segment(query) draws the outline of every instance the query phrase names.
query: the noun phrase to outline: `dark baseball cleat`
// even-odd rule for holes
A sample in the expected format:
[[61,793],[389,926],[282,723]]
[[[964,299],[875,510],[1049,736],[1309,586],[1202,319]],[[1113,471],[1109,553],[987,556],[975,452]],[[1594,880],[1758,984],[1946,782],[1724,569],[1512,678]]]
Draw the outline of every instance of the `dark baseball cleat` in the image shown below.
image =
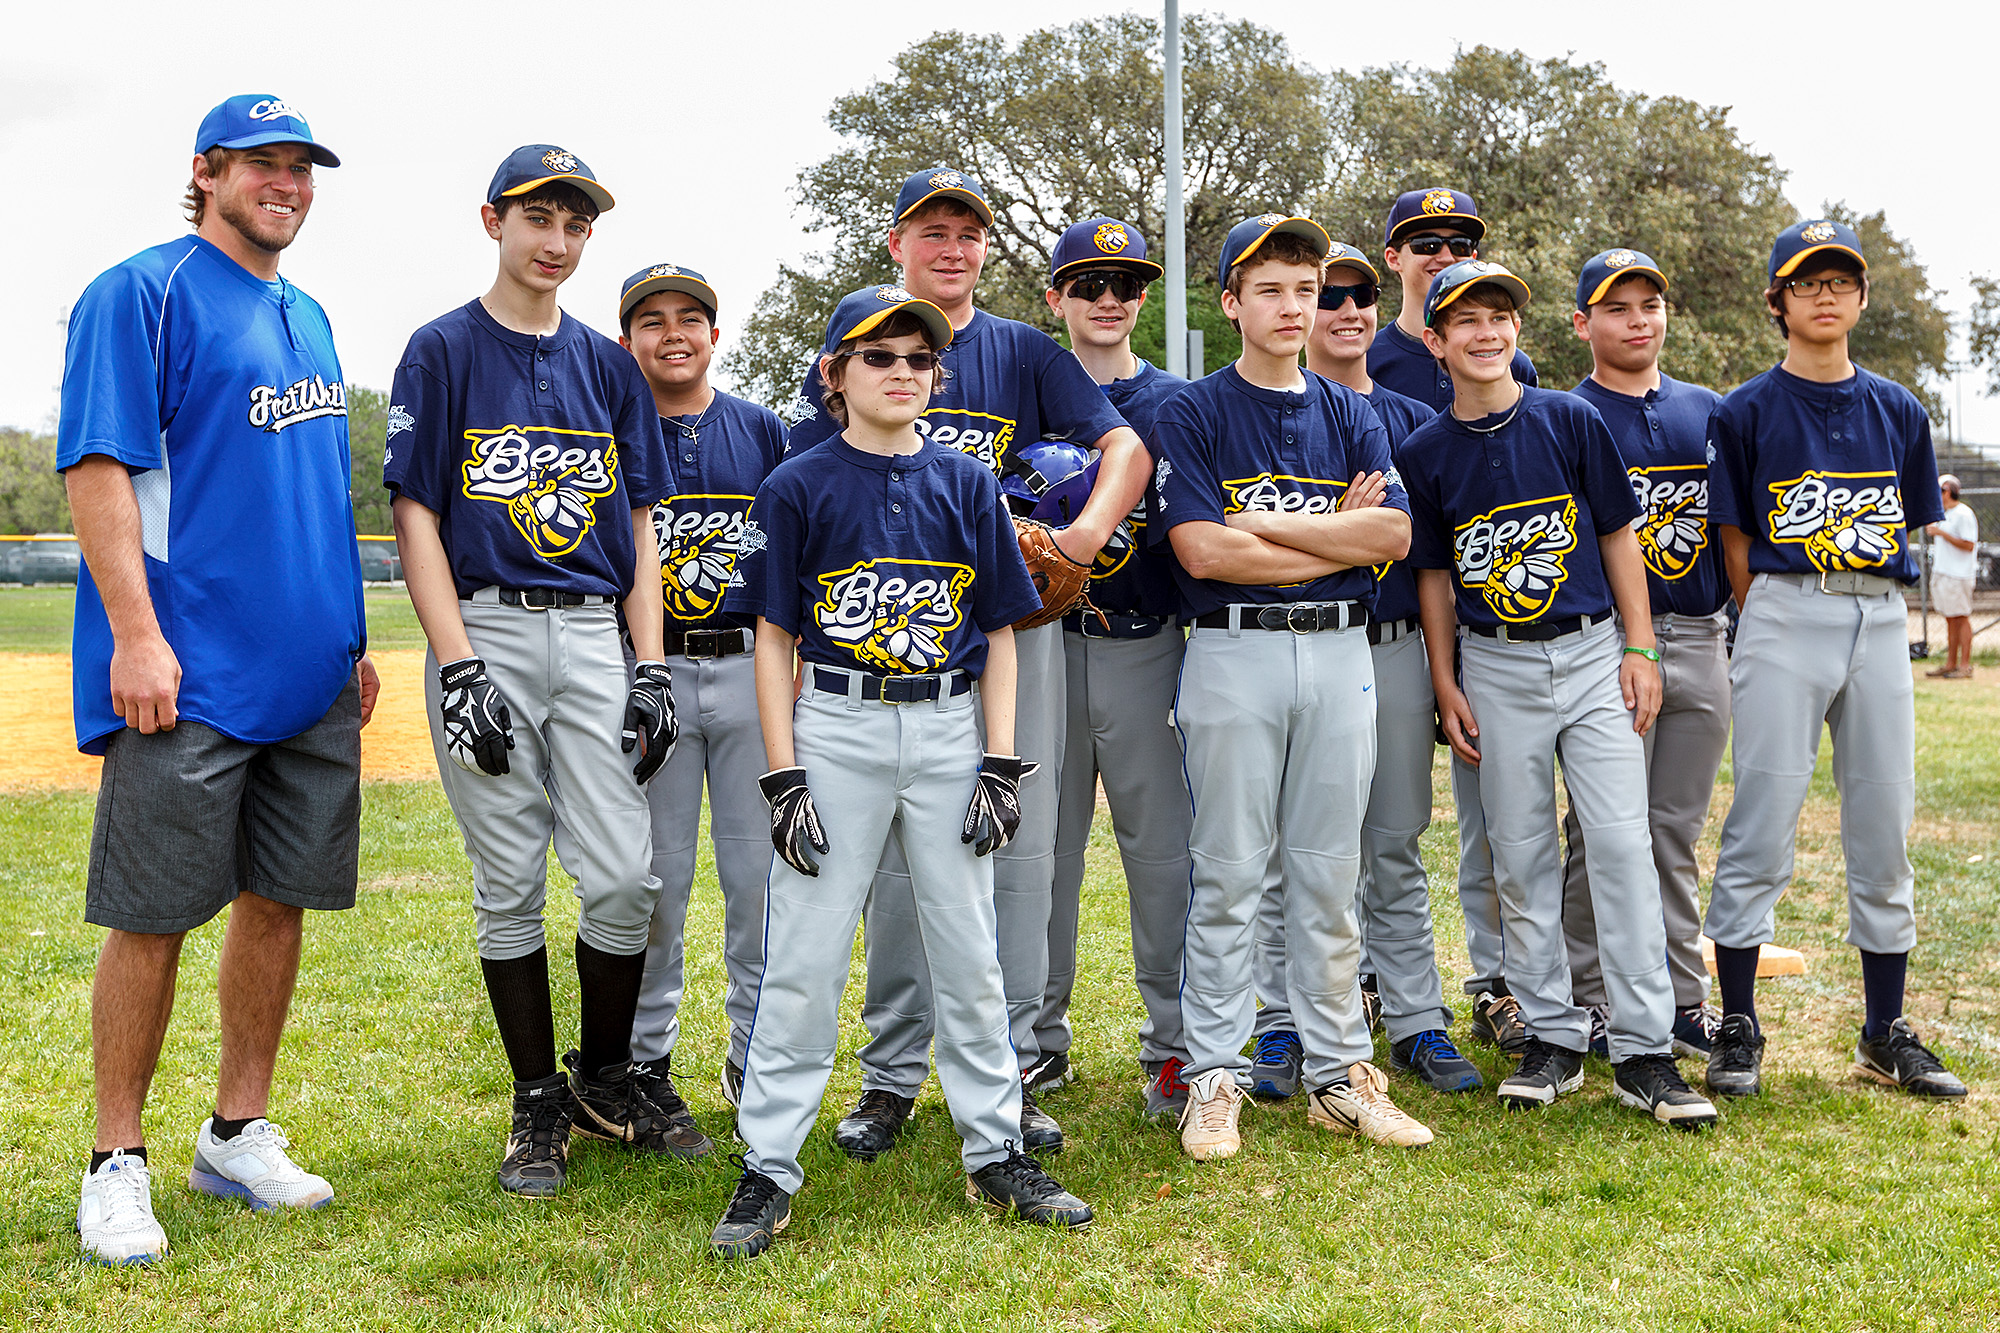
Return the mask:
[[1614,1089],[1618,1100],[1624,1104],[1646,1112],[1662,1123],[1678,1129],[1697,1130],[1712,1126],[1718,1118],[1716,1108],[1710,1101],[1691,1090],[1680,1075],[1673,1056],[1667,1052],[1627,1058],[1614,1066]]
[[1531,1036],[1526,1039],[1526,1050],[1516,1071],[1500,1083],[1496,1090],[1498,1099],[1506,1106],[1517,1108],[1536,1108],[1551,1105],[1560,1095],[1576,1091],[1583,1083],[1583,1052],[1549,1044]]
[[1938,1056],[1922,1044],[1906,1017],[1898,1017],[1883,1038],[1870,1040],[1864,1034],[1858,1042],[1855,1071],[1866,1078],[1922,1096],[1936,1098],[1960,1098],[1968,1094],[1966,1085],[1946,1068]]
[[564,1065],[570,1069],[570,1086],[576,1107],[572,1129],[580,1137],[621,1143],[643,1151],[686,1158],[704,1157],[714,1149],[711,1140],[702,1132],[674,1088],[666,1061],[622,1064],[590,1076],[581,1071],[579,1052],[571,1051],[562,1056]]
[[732,1155],[729,1160],[742,1170],[729,1205],[711,1233],[710,1252],[714,1257],[728,1259],[751,1258],[762,1254],[788,1223],[790,1196],[769,1177],[748,1167],[741,1156]]
[[527,1197],[549,1197],[559,1192],[566,1181],[566,1162],[574,1104],[566,1076],[559,1072],[537,1081],[515,1081],[510,1134],[506,1153],[497,1171],[498,1184],[505,1192]]
[[1755,1096],[1761,1092],[1761,1066],[1765,1045],[1765,1038],[1753,1020],[1746,1014],[1725,1014],[1712,1037],[1705,1078],[1706,1088],[1719,1095],[1734,1097]]
[[1584,1007],[1588,1020],[1589,1054],[1601,1058],[1609,1059],[1608,1030],[1610,1011],[1608,1005],[1589,1005]]
[[1076,1077],[1066,1050],[1043,1056],[1022,1072],[1024,1087],[1037,1093],[1053,1091],[1074,1082]]
[[1480,992],[1474,999],[1470,1032],[1475,1041],[1496,1046],[1508,1054],[1521,1055],[1525,1053],[1529,1036],[1516,999],[1510,995],[1496,995],[1490,992]]
[[1303,1045],[1297,1032],[1283,1029],[1268,1031],[1258,1039],[1251,1064],[1252,1095],[1263,1100],[1286,1100],[1297,1093],[1302,1075]]
[[1714,1037],[1721,1023],[1721,1012],[1710,1005],[1704,1004],[1677,1009],[1672,1027],[1671,1047],[1675,1054],[1686,1058],[1706,1060],[1710,1053]]
[[839,1122],[833,1134],[834,1144],[849,1156],[862,1161],[872,1161],[893,1147],[899,1133],[914,1108],[914,1098],[904,1097],[884,1089],[868,1089],[863,1091],[855,1109]]
[[744,1072],[742,1067],[732,1060],[725,1059],[725,1066],[720,1079],[721,1092],[726,1102],[733,1108],[740,1108],[741,1095],[744,1079]]
[[1024,1086],[1022,1093],[1021,1132],[1021,1145],[1026,1151],[1053,1155],[1061,1152],[1064,1146],[1064,1135],[1059,1123],[1047,1112],[1039,1107],[1033,1091]]
[[1364,973],[1358,980],[1363,1016],[1371,1033],[1378,1033],[1382,1030],[1383,1012],[1377,975]]
[[1177,1056],[1165,1061],[1149,1082],[1146,1089],[1144,1115],[1147,1120],[1155,1122],[1170,1119],[1177,1123],[1185,1110],[1189,1094],[1189,1086],[1184,1076],[1185,1062]]
[[1435,1090],[1444,1093],[1470,1092],[1483,1086],[1483,1079],[1476,1067],[1457,1050],[1443,1030],[1427,1030],[1395,1043],[1391,1048],[1391,1065],[1396,1069],[1414,1074]]
[[1074,1230],[1087,1227],[1095,1216],[1090,1206],[1068,1193],[1032,1159],[1016,1150],[1000,1161],[967,1174],[968,1200],[1017,1215],[1031,1223]]

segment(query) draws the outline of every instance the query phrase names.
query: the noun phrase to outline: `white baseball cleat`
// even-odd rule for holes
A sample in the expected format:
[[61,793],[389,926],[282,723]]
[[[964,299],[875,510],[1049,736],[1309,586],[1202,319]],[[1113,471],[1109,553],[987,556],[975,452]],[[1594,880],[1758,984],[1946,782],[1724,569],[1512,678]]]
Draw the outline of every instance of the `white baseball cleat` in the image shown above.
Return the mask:
[[89,1260],[110,1265],[136,1265],[152,1263],[166,1256],[167,1240],[152,1211],[149,1169],[144,1159],[118,1150],[96,1170],[83,1173],[77,1223],[83,1255]]
[[287,1156],[288,1140],[279,1128],[264,1118],[253,1119],[237,1137],[224,1141],[214,1138],[211,1120],[205,1120],[196,1134],[194,1158],[189,1177],[190,1188],[218,1197],[243,1199],[257,1212],[284,1207],[318,1208],[333,1201],[333,1190],[326,1180],[303,1170]]

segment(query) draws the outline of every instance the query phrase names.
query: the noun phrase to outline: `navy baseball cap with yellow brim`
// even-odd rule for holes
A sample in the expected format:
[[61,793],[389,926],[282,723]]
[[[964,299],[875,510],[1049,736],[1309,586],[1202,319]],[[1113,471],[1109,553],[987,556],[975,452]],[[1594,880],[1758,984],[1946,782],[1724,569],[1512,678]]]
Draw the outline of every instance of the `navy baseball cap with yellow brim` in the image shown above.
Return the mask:
[[1247,261],[1272,235],[1285,234],[1297,236],[1306,241],[1317,257],[1323,259],[1334,245],[1321,225],[1308,218],[1272,212],[1249,217],[1232,227],[1226,237],[1219,256],[1218,285],[1226,289],[1231,269]]
[[693,270],[671,264],[657,264],[641,270],[627,278],[622,286],[619,311],[621,321],[647,297],[663,291],[677,291],[693,296],[704,307],[712,325],[716,318],[718,303],[715,292],[703,275]]
[[502,162],[489,187],[487,202],[495,205],[501,198],[527,195],[549,182],[563,182],[575,186],[596,204],[600,213],[607,212],[615,206],[615,198],[598,181],[582,159],[562,148],[548,144],[533,144],[517,148]]
[[900,224],[926,203],[938,198],[952,199],[972,210],[984,225],[992,227],[995,215],[981,185],[970,175],[949,167],[938,166],[923,169],[910,176],[899,191],[893,221]]
[[1359,248],[1340,242],[1333,242],[1324,260],[1323,269],[1330,270],[1336,266],[1347,266],[1366,272],[1372,281],[1380,283],[1380,275],[1373,262]]
[[1469,194],[1446,187],[1432,187],[1402,193],[1392,205],[1385,228],[1385,245],[1391,248],[1397,247],[1406,232],[1436,228],[1449,228],[1468,235],[1476,244],[1483,236],[1487,227],[1478,214],[1476,204]]
[[900,286],[885,284],[859,289],[842,298],[829,321],[822,349],[828,355],[838,354],[842,344],[852,339],[863,337],[882,325],[890,316],[902,310],[907,310],[921,320],[932,335],[935,347],[940,351],[951,343],[954,333],[949,319],[940,307],[912,295]]
[[339,167],[340,159],[330,150],[314,140],[306,120],[278,96],[267,94],[243,94],[232,96],[208,112],[198,130],[194,152],[201,155],[214,148],[245,149],[279,143],[298,143],[306,147],[311,161],[318,166]]
[[1664,294],[1668,286],[1668,280],[1655,261],[1648,254],[1626,247],[1620,247],[1598,253],[1584,264],[1578,283],[1576,309],[1587,312],[1591,306],[1604,299],[1614,285],[1627,276],[1637,273],[1650,278]]
[[1163,276],[1163,266],[1147,257],[1146,241],[1136,227],[1122,220],[1108,217],[1097,217],[1073,224],[1065,230],[1052,251],[1050,287],[1060,287],[1066,277],[1090,270],[1122,270],[1130,272],[1149,282]]
[[1827,219],[1815,219],[1797,223],[1781,232],[1774,243],[1769,266],[1769,277],[1772,282],[1792,275],[1807,258],[1824,250],[1850,255],[1865,270],[1867,265],[1858,236],[1846,225]]
[[1431,284],[1423,308],[1423,325],[1431,328],[1437,315],[1478,286],[1491,284],[1507,292],[1517,310],[1530,302],[1531,293],[1525,282],[1498,263],[1479,260],[1465,260],[1447,267],[1438,274]]

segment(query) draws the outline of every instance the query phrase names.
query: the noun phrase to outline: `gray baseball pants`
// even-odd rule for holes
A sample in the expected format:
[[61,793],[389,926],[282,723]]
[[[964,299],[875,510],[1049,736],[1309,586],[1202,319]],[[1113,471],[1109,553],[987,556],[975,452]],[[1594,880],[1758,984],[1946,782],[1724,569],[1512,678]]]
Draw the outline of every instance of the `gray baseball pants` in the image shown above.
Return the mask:
[[[1450,781],[1457,818],[1460,856],[1456,888],[1465,925],[1465,936],[1470,973],[1462,988],[1467,995],[1507,992],[1504,939],[1492,851],[1488,841],[1485,811],[1481,795],[1481,770],[1452,755]],[[1483,721],[1480,740],[1485,739]]]
[[[1701,922],[1695,849],[1704,827],[1716,777],[1729,734],[1729,688],[1725,613],[1710,616],[1658,615],[1653,618],[1664,691],[1660,714],[1644,738],[1653,857],[1660,884],[1669,974],[1677,1008],[1691,1008],[1705,1002],[1709,981],[1700,948]],[[1574,1002],[1583,1006],[1606,1004],[1586,862],[1587,848],[1573,804],[1565,817],[1566,854],[1563,915]]]
[[1140,1061],[1153,1070],[1170,1058],[1185,1058],[1180,1009],[1181,955],[1189,891],[1188,841],[1191,813],[1178,740],[1169,722],[1185,648],[1184,632],[1171,623],[1149,639],[1107,639],[1065,631],[1067,725],[1060,793],[1049,943],[1049,977],[1035,1034],[1041,1056],[1070,1049],[1068,1013],[1074,983],[1084,863],[1101,775],[1127,886],[1135,983],[1147,1014],[1139,1030]]
[[1286,633],[1195,628],[1191,633],[1174,710],[1194,805],[1191,834],[1192,890],[1187,916],[1181,1001],[1190,1077],[1219,1067],[1247,1077],[1249,1062],[1241,1050],[1254,1028],[1253,964],[1254,924],[1274,844],[1283,863],[1286,996],[1303,1045],[1306,1085],[1321,1087],[1373,1052],[1358,989],[1359,935],[1355,912],[1362,821],[1375,759],[1375,681],[1364,630]]
[[474,875],[474,912],[480,956],[495,961],[523,957],[543,947],[547,856],[551,841],[581,903],[578,934],[589,946],[625,957],[644,951],[661,884],[650,872],[651,834],[646,794],[632,778],[632,758],[619,749],[628,685],[615,609],[608,605],[540,610],[475,600],[459,604],[473,650],[508,704],[515,744],[508,774],[494,776],[462,770],[444,751],[436,657],[426,653],[426,703],[443,790],[460,826]]
[[726,976],[725,1010],[730,1026],[728,1059],[741,1067],[763,964],[764,904],[771,852],[767,806],[756,783],[766,768],[754,683],[754,655],[746,653],[714,658],[669,657],[680,736],[672,756],[647,787],[653,845],[652,873],[662,882],[661,895],[650,925],[645,969],[634,1024],[633,1057],[656,1061],[672,1053],[678,1042],[678,1014],[684,991],[684,931],[696,869],[704,784],[709,794],[710,838],[724,909],[723,954]]
[[1529,1031],[1545,1042],[1579,1052],[1589,1049],[1589,1017],[1574,1003],[1562,930],[1563,880],[1555,788],[1557,754],[1596,870],[1590,878],[1605,986],[1610,1005],[1609,1046],[1612,1061],[1669,1050],[1674,995],[1666,971],[1664,926],[1650,842],[1644,746],[1620,695],[1619,674],[1624,639],[1608,620],[1548,642],[1510,643],[1461,631],[1463,687],[1478,725],[1481,743],[1480,790],[1502,919],[1507,979]]
[[1774,907],[1793,874],[1796,829],[1817,757],[1822,724],[1832,729],[1832,770],[1842,799],[1840,824],[1849,898],[1848,942],[1869,953],[1903,953],[1915,945],[1914,876],[1905,845],[1915,806],[1913,685],[1908,659],[1905,602],[1898,591],[1868,598],[1820,592],[1810,577],[1800,581],[1759,574],[1740,620],[1730,671],[1734,797],[1724,824],[1706,921],[1706,934],[1724,948],[1753,948],[1773,939]]
[[[1066,718],[1063,633],[1058,623],[1015,634],[1018,668],[1015,735],[1017,755],[1042,765],[1021,787],[1022,821],[1016,839],[993,854],[994,902],[1011,1037],[1023,1071],[1038,1059],[1035,1032],[1047,983],[1056,818]],[[870,895],[865,924],[867,971],[863,1018],[872,1038],[860,1051],[864,1089],[884,1089],[913,1098],[927,1078],[932,1031],[930,974],[926,967],[908,867],[892,841]]]
[[968,1172],[1003,1159],[1020,1135],[1021,1086],[1009,1032],[996,939],[992,865],[959,839],[981,757],[977,690],[930,702],[895,705],[862,700],[857,674],[847,695],[818,690],[812,667],[794,712],[795,747],[829,843],[816,878],[805,877],[775,855],[771,860],[765,927],[768,958],[746,1055],[737,1127],[747,1164],[795,1194],[804,1181],[798,1154],[817,1117],[837,1051],[840,999],[848,977],[852,940],[887,840],[894,836],[914,873],[917,968],[929,971],[935,1001],[938,1077],[960,1138]]

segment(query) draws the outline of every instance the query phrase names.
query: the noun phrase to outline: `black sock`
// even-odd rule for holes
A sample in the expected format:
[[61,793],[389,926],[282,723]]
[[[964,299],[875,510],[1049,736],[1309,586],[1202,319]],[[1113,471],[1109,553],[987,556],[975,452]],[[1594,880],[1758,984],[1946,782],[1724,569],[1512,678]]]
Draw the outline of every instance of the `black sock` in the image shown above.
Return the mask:
[[121,1151],[142,1161],[147,1159],[147,1149],[141,1145],[136,1147],[119,1148],[103,1151],[93,1151],[90,1160],[89,1171],[94,1172],[107,1162],[114,1153]]
[[630,1039],[645,966],[645,953],[618,955],[598,950],[579,937],[574,948],[579,979],[581,1018],[580,1069],[592,1077],[609,1067],[626,1063],[631,1059]]
[[542,1081],[557,1072],[546,946],[528,955],[508,960],[479,959],[501,1039],[516,1081]]
[[1907,966],[1907,953],[1874,953],[1859,951],[1866,1006],[1866,1018],[1862,1036],[1875,1041],[1886,1036],[1893,1021],[1902,1016]]
[[1741,1014],[1751,1018],[1753,1030],[1760,1031],[1754,1001],[1756,974],[1761,947],[1731,948],[1717,944],[1714,949],[1717,981],[1724,1015]]
[[220,1116],[219,1111],[213,1115],[211,1122],[211,1134],[217,1141],[227,1141],[240,1135],[250,1122],[263,1117],[252,1117],[241,1119],[226,1119]]

